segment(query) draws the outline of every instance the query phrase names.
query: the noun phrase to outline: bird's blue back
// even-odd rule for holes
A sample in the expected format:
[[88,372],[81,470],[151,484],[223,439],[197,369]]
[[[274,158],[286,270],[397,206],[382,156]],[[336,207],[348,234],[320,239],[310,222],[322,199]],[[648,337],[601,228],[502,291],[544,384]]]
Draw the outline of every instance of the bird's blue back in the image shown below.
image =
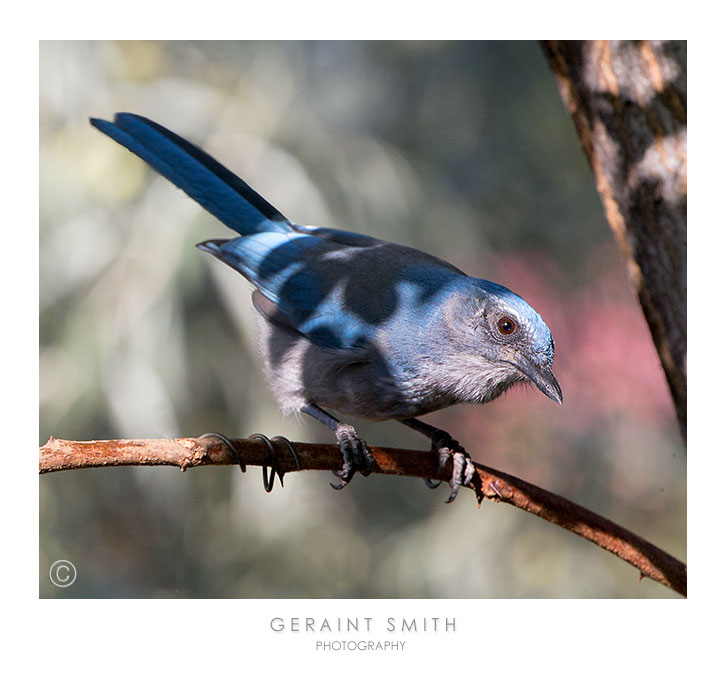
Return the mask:
[[[341,349],[353,349],[363,346],[383,327],[409,316],[415,317],[418,326],[423,326],[426,314],[433,311],[432,296],[445,290],[460,273],[434,258],[420,252],[372,238],[326,229],[322,238],[314,234],[316,229],[308,229],[309,232],[259,233],[224,241],[209,241],[200,245],[248,278],[274,306],[274,313],[258,303],[257,308],[271,319],[302,334],[315,345]],[[374,261],[377,265],[373,274],[365,276],[360,273],[372,268]],[[347,241],[356,241],[353,247]]]
[[414,316],[421,327],[434,306],[431,298],[448,287],[454,279],[467,277],[448,263],[419,251],[351,232],[295,225],[239,178],[198,147],[149,119],[131,113],[118,113],[112,122],[92,118],[93,125],[141,158],[241,236],[230,240],[211,240],[198,245],[244,275],[273,306],[257,304],[258,309],[278,323],[298,332],[317,345],[340,349],[354,349],[366,343],[381,326],[402,320],[404,316]]

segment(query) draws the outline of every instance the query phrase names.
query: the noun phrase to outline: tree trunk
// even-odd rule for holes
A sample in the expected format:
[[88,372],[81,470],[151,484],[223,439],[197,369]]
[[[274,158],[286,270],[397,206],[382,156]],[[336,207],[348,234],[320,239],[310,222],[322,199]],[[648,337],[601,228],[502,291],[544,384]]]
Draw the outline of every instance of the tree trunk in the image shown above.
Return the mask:
[[666,376],[684,439],[686,434],[686,219],[687,171],[686,132],[686,43],[665,41],[544,41],[543,47],[557,81],[564,103],[572,115],[582,145],[591,165],[608,220],[626,260],[631,283],[638,296]]

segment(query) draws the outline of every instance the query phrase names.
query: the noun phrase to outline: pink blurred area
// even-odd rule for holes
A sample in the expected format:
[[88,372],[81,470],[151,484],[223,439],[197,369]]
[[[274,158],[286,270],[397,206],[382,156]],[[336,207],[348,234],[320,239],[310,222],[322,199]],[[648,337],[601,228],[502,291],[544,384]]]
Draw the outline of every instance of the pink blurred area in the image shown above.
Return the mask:
[[594,265],[600,268],[587,285],[564,294],[558,292],[552,282],[561,280],[563,276],[554,263],[539,253],[526,256],[507,257],[499,262],[498,279],[503,279],[536,307],[550,327],[556,342],[555,371],[563,388],[569,414],[565,427],[571,430],[584,430],[601,420],[624,414],[654,425],[661,425],[674,414],[666,380],[640,307],[628,282],[624,262],[610,256],[607,262],[596,259]]
[[563,404],[559,407],[530,386],[517,385],[497,400],[482,407],[457,407],[431,416],[432,422],[456,431],[476,460],[551,486],[555,474],[573,463],[577,455],[586,454],[595,446],[615,448],[618,444],[632,448],[637,435],[669,430],[674,426],[674,412],[665,378],[639,305],[629,285],[624,262],[609,248],[583,265],[586,286],[566,288],[566,278],[555,262],[539,252],[498,256],[492,276],[526,299],[540,313],[551,329],[555,342],[554,371],[563,390]]

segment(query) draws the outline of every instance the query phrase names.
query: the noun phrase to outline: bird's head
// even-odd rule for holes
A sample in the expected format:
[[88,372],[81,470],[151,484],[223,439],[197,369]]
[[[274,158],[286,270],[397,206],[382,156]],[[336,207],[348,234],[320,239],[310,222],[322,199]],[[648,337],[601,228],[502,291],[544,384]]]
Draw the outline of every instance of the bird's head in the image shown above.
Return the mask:
[[[471,374],[468,379],[471,392],[467,401],[487,401],[495,398],[517,381],[530,381],[544,394],[558,404],[562,404],[562,391],[552,371],[554,344],[550,330],[539,314],[523,299],[505,287],[485,280],[469,278],[474,287],[467,295],[465,316],[468,320],[466,330],[469,354],[476,354],[482,366],[476,369],[477,375]],[[479,385],[478,392],[474,385],[477,380]]]

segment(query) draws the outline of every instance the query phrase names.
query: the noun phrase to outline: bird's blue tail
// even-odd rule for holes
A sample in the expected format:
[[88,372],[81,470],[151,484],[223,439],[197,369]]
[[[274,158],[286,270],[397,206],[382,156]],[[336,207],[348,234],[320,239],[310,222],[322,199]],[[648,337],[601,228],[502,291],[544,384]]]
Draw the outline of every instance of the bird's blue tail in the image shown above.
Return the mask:
[[289,232],[292,228],[290,221],[242,180],[201,149],[169,130],[147,118],[129,113],[117,113],[112,122],[94,118],[90,119],[91,124],[141,158],[157,171],[181,189],[226,225],[242,235],[272,231]]

